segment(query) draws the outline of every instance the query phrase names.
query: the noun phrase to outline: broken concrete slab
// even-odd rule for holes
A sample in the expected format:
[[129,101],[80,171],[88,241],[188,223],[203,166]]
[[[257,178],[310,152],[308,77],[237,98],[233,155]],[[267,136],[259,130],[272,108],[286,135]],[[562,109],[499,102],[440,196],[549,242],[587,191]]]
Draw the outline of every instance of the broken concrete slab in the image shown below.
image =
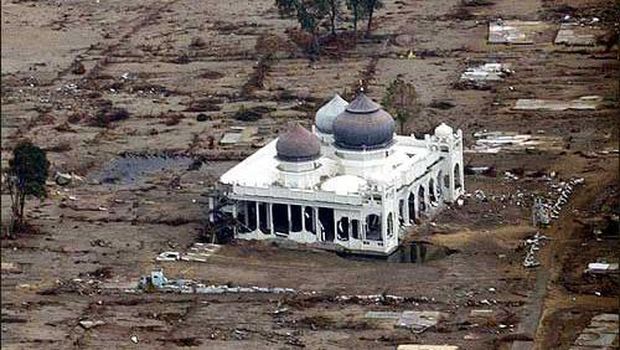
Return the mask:
[[83,320],[79,322],[79,324],[80,326],[85,329],[90,329],[101,325],[105,325],[105,322],[100,320],[94,321],[87,320]]
[[399,319],[403,313],[399,312],[375,311],[374,311],[369,311],[365,314],[365,318],[376,319]]
[[500,81],[509,75],[513,73],[513,71],[509,69],[507,64],[495,63],[486,63],[484,64],[467,68],[461,75],[459,80],[461,84],[465,84],[474,88],[483,88],[491,83]]
[[167,252],[163,252],[158,255],[155,260],[158,261],[175,261],[180,260],[180,253],[176,252],[168,251]]
[[[615,341],[618,336],[617,334],[598,333],[592,332],[592,333],[583,331],[585,332],[581,333],[575,342],[576,345],[582,346],[603,347],[607,347],[612,345]],[[585,330],[588,331],[589,329]]]
[[505,21],[499,20],[494,22],[489,22],[489,27],[488,42],[492,44],[533,44],[537,35],[548,28],[548,25],[540,21],[523,21],[515,20]]
[[226,145],[247,144],[253,142],[258,131],[258,127],[233,127],[229,128],[233,131],[225,133],[221,140],[218,142],[222,145]]
[[538,99],[518,99],[512,109],[515,110],[528,110],[551,111],[580,110],[596,110],[603,97],[596,95],[585,96],[569,101]]
[[592,318],[592,321],[595,322],[614,322],[618,323],[620,319],[620,316],[617,314],[601,314]]
[[20,267],[15,263],[11,262],[1,262],[1,269],[2,273],[22,273],[22,271]]
[[601,314],[593,317],[589,326],[583,330],[575,341],[574,346],[570,348],[575,350],[582,349],[590,349],[594,348],[599,349],[607,349],[617,345],[619,335],[618,334],[618,323],[619,321],[618,314]]
[[473,135],[476,140],[474,144],[468,149],[463,152],[468,153],[493,153],[506,152],[515,153],[524,152],[529,149],[546,150],[564,150],[565,143],[561,137],[544,135],[520,134],[514,132],[498,131],[487,132],[486,130],[482,132],[477,132]]
[[494,310],[488,309],[478,309],[474,310],[471,310],[469,316],[470,318],[477,319],[488,319],[494,316],[495,313]]
[[602,34],[603,32],[600,28],[582,25],[577,23],[562,23],[554,41],[554,45],[579,46],[595,46],[597,43],[597,36]]
[[598,274],[607,274],[618,273],[619,268],[619,264],[617,263],[589,263],[587,268],[585,272],[587,273]]
[[421,333],[431,327],[435,326],[440,320],[444,318],[445,314],[435,311],[404,311],[400,317],[395,324],[395,327],[409,329],[415,333]]

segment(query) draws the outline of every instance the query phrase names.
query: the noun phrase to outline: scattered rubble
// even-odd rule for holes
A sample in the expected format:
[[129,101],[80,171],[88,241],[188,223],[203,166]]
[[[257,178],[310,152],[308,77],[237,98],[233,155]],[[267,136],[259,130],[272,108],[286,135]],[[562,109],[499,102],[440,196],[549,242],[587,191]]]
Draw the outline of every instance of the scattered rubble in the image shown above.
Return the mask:
[[[137,286],[137,290],[151,292],[155,291],[164,292],[190,293],[195,294],[213,294],[236,293],[272,293],[276,294],[289,293],[298,293],[295,289],[290,288],[266,287],[259,287],[255,286],[249,287],[238,287],[226,285],[205,285],[192,280],[176,279],[168,279],[164,274],[162,269],[158,268],[153,270],[150,275],[142,276]],[[135,292],[136,290],[127,290],[127,292]]]
[[536,258],[537,253],[542,245],[544,245],[544,241],[548,240],[548,237],[540,234],[540,232],[536,232],[536,233],[533,237],[526,239],[525,243],[526,247],[526,254],[523,262],[523,266],[527,268],[537,267],[540,266],[540,262]]

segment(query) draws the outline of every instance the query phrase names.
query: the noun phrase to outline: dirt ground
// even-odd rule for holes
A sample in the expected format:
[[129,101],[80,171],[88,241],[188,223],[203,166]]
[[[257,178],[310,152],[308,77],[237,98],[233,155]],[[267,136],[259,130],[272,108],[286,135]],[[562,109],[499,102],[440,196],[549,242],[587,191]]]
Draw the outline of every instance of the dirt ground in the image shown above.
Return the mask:
[[[27,215],[37,231],[2,240],[2,349],[120,348],[313,349],[393,349],[399,344],[451,344],[466,349],[568,349],[596,313],[618,313],[618,278],[583,274],[588,263],[601,259],[618,262],[619,238],[599,238],[593,234],[619,215],[618,156],[619,65],[617,44],[607,51],[604,45],[573,47],[552,44],[561,21],[567,15],[606,30],[618,25],[620,9],[614,0],[528,0],[458,1],[384,0],[385,7],[377,11],[373,35],[353,45],[326,48],[319,61],[310,61],[296,40],[295,20],[279,18],[271,0],[241,1],[136,0],[2,1],[2,166],[4,170],[12,147],[23,137],[46,149],[53,171],[74,172],[85,179],[62,187],[49,178],[47,200],[28,202]],[[526,150],[486,154],[466,152],[466,165],[495,167],[497,176],[466,175],[464,205],[455,205],[413,227],[406,241],[424,241],[451,252],[418,264],[344,258],[330,252],[278,243],[234,242],[223,247],[205,262],[155,262],[156,255],[164,251],[186,251],[197,239],[205,218],[204,193],[217,177],[295,120],[310,127],[314,111],[337,91],[348,98],[363,79],[370,96],[380,102],[389,83],[399,74],[416,86],[422,111],[406,125],[407,132],[424,134],[442,122],[462,128],[468,150],[475,144],[475,133],[485,130],[549,136],[561,140],[562,147],[534,146]],[[204,284],[291,288],[298,292],[286,294],[253,293],[223,294],[128,293],[124,289],[159,265],[168,277],[200,280]],[[533,197],[558,198],[553,186],[573,178],[584,178],[554,224],[540,232],[552,238],[538,253],[540,268],[523,268],[524,240],[537,232],[530,222]],[[500,18],[543,22],[532,44],[518,45],[487,44],[488,22]],[[393,321],[364,318],[368,311],[443,311],[446,320],[420,334],[395,327]],[[461,73],[475,62],[508,63],[514,73],[487,89],[462,89],[457,84]],[[523,111],[512,108],[518,98],[569,100],[595,94],[603,99],[595,110]],[[257,133],[245,144],[220,145],[221,136],[238,126],[257,126]],[[108,123],[110,106],[127,110],[125,118]],[[258,121],[241,121],[235,117],[249,109],[260,111]],[[9,221],[9,197],[2,193],[2,227]],[[470,317],[471,310],[491,309],[494,316],[481,320]],[[78,324],[84,320],[104,322],[88,330]]]

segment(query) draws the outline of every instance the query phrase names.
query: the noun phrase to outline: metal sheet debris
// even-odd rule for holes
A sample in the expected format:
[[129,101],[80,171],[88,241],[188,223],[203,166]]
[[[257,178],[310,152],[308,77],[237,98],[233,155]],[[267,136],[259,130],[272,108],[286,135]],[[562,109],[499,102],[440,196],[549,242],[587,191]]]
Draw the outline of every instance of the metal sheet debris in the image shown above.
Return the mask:
[[489,29],[488,42],[492,44],[533,44],[535,41],[535,36],[546,29],[547,29],[548,25],[539,21],[526,21],[512,20],[504,21],[500,19],[494,22],[489,22]]
[[513,108],[515,110],[529,110],[552,111],[579,110],[593,110],[597,109],[598,105],[602,101],[602,97],[597,95],[593,95],[591,96],[583,96],[573,100],[569,101],[538,99],[518,99]]

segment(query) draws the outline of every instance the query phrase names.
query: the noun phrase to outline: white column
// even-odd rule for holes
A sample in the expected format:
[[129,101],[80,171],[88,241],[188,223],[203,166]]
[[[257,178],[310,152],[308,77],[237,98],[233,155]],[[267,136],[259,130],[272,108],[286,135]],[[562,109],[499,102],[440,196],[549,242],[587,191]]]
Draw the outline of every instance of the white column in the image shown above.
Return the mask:
[[302,231],[306,231],[305,222],[305,206],[301,206],[301,211],[302,227]]
[[260,231],[260,219],[259,202],[257,201],[255,202],[256,224],[256,229]]
[[292,220],[291,209],[291,205],[289,204],[287,204],[287,215],[288,229],[288,233],[292,232]]
[[236,220],[238,216],[237,213],[237,208],[238,202],[235,201],[233,205],[233,217],[235,220],[235,225],[233,227],[233,232],[236,236],[237,232],[237,227]]
[[272,207],[273,207],[272,203],[267,203],[268,215],[267,214],[268,220],[268,227],[272,235],[275,234],[274,228],[273,225],[273,218]]
[[208,197],[208,207],[210,212],[208,216],[210,222],[214,222],[214,214],[213,212],[215,204],[215,201],[213,197]]

